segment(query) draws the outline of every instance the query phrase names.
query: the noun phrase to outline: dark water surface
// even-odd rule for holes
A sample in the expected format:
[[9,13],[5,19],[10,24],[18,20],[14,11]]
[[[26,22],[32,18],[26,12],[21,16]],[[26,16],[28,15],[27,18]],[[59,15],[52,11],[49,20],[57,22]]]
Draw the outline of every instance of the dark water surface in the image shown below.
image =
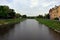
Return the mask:
[[[5,29],[5,33],[0,31],[0,40],[60,40],[60,34],[57,33],[50,29],[44,25],[43,24],[39,24],[35,19],[28,19],[18,24],[14,25],[14,26],[15,27],[11,26],[12,27],[14,28],[12,28],[8,30],[10,31],[6,30]],[[9,26],[8,25],[8,27],[9,27]],[[3,29],[3,31],[4,31],[4,30]]]

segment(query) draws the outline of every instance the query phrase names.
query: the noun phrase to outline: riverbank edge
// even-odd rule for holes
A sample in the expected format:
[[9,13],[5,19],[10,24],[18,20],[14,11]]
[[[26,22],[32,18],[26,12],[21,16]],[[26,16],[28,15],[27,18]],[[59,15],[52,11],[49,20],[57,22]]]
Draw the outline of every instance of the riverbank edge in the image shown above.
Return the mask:
[[36,19],[38,22],[47,26],[51,29],[58,33],[60,33],[60,31],[57,30],[49,27],[49,26],[45,24],[40,22],[37,17]]
[[[6,22],[3,22],[3,24],[2,23],[0,23],[0,28],[6,28],[4,26],[6,26],[6,25],[13,25],[13,24],[17,24],[26,19],[25,18],[6,19]],[[2,20],[3,21],[3,20]],[[3,26],[3,27],[2,27]]]

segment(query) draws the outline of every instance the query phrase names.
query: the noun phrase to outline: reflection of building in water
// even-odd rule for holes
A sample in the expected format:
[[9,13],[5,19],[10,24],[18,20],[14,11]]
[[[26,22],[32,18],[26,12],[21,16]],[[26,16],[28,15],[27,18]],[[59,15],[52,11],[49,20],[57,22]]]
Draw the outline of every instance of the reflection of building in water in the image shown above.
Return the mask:
[[59,18],[60,21],[60,6],[55,6],[55,7],[49,10],[50,19]]

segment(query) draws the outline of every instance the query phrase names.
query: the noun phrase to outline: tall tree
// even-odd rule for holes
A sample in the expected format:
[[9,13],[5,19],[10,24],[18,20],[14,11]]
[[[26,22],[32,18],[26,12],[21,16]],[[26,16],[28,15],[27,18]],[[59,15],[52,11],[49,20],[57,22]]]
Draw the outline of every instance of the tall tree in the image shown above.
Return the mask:
[[0,18],[10,18],[8,17],[14,18],[15,17],[15,13],[13,9],[11,9],[7,6],[0,6]]
[[26,18],[28,16],[24,15],[23,14],[22,18]]
[[44,18],[42,17],[44,16],[41,15],[37,16],[37,18]]
[[16,17],[18,18],[22,16],[18,13],[16,13]]
[[50,15],[49,14],[45,14],[45,16],[44,17],[48,19],[50,19]]

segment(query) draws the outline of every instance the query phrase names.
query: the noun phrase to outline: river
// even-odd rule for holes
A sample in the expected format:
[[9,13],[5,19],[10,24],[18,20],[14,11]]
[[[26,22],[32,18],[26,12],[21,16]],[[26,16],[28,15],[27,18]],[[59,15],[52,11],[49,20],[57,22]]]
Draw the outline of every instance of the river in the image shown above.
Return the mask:
[[[48,27],[42,24],[39,24],[39,22],[34,19],[26,19],[26,20],[24,20],[23,22],[20,22],[20,23],[12,26],[10,26],[14,28],[11,28],[9,30],[3,30],[4,31],[3,33],[0,32],[0,40],[60,40],[60,34],[52,30],[52,29],[50,29]],[[6,32],[4,33],[4,32]],[[8,26],[9,27],[9,26]]]

